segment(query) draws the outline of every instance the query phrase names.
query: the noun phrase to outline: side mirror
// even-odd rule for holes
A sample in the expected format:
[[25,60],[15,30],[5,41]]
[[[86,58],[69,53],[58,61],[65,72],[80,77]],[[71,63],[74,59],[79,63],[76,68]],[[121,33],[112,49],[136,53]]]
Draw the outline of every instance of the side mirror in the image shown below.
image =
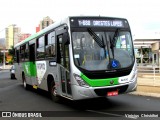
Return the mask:
[[66,31],[64,34],[63,32],[63,44],[65,45],[69,44],[69,35]]

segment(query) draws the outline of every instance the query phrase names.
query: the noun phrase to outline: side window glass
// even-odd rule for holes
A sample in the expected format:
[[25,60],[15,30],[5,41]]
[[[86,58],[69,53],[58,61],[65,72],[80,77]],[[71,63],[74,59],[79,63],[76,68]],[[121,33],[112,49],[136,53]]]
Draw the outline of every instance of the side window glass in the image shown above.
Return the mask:
[[64,66],[63,58],[63,54],[62,41],[62,35],[58,35],[60,36],[57,36],[57,55],[58,53],[57,58],[57,62],[63,65]]
[[45,55],[45,51],[44,47],[45,45],[44,36],[40,37],[37,41],[37,59],[44,59]]
[[16,49],[16,54],[15,52],[16,56],[16,60],[15,60],[18,64],[19,62],[19,49]]
[[20,47],[20,53],[22,63],[24,60],[25,62],[25,53],[26,45],[24,45]]
[[28,42],[26,45],[25,53],[24,58],[25,56],[25,61],[28,61],[29,59],[29,53]]
[[47,35],[46,48],[46,57],[48,58],[52,58],[56,56],[55,47],[55,32],[54,31],[52,32]]

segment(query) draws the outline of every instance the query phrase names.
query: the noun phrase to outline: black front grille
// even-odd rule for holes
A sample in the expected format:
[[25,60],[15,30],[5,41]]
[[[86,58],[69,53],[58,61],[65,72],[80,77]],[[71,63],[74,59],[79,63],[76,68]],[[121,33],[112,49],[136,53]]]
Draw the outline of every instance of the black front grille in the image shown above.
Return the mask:
[[132,70],[127,70],[129,71],[120,71],[108,73],[104,72],[98,72],[100,73],[96,72],[97,73],[91,72],[86,73],[88,72],[83,73],[89,78],[92,79],[98,79],[111,78],[123,76],[129,75],[131,71]]
[[128,85],[123,85],[125,86],[120,86],[112,88],[108,88],[96,89],[94,90],[97,95],[100,96],[107,96],[108,91],[109,92],[116,91],[118,90],[118,94],[124,93],[127,89],[128,87]]
[[134,66],[130,67],[126,69],[120,69],[112,72],[111,70],[111,72],[101,71],[88,71],[81,68],[79,68],[85,76],[86,76],[91,79],[99,79],[112,78],[124,76],[129,75],[132,70],[132,67]]

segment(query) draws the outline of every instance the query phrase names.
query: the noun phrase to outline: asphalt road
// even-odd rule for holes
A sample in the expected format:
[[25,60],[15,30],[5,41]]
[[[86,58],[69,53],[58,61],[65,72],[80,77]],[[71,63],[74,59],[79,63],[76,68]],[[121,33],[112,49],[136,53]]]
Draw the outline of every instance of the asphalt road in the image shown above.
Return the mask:
[[[43,119],[54,119],[66,119],[71,120],[76,118],[76,120],[85,120],[83,119],[92,120],[104,120],[109,119],[113,120],[136,119],[150,119],[148,116],[143,117],[139,117],[144,115],[141,114],[149,114],[154,116],[151,119],[155,120],[156,119],[158,120],[157,115],[160,117],[160,99],[151,97],[139,96],[127,94],[111,97],[104,99],[96,99],[77,101],[72,101],[64,99],[63,98],[62,103],[54,103],[50,98],[50,97],[47,92],[40,90],[25,90],[23,87],[21,82],[16,80],[11,80],[10,78],[9,71],[0,71],[0,114],[5,111],[10,112],[15,112],[23,114],[25,114],[25,112],[38,112],[41,114],[42,118],[24,118],[28,120]],[[9,118],[4,118],[0,117],[0,119],[7,119]],[[23,119],[19,117],[17,118],[14,119]],[[17,115],[15,114],[14,118]]]

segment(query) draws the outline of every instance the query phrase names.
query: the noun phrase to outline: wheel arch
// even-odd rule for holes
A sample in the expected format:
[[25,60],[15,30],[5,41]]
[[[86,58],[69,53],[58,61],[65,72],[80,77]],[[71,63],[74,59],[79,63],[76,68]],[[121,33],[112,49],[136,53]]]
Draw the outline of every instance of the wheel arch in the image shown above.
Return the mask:
[[52,74],[48,74],[47,78],[47,82],[48,92],[50,90],[51,84],[54,80],[54,84],[55,83],[54,76]]

